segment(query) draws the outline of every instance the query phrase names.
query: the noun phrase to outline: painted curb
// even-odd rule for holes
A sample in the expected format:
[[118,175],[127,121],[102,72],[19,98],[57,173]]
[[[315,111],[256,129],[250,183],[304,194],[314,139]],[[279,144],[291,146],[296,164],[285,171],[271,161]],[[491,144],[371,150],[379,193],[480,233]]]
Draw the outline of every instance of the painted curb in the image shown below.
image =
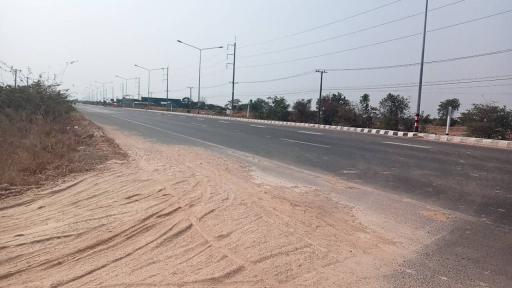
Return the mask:
[[489,139],[469,137],[456,136],[440,135],[424,133],[419,133],[418,136],[430,140],[440,142],[444,142],[471,145],[489,147],[493,148],[512,149],[512,141]]
[[164,114],[166,113],[176,115],[228,120],[233,121],[246,122],[284,126],[293,126],[304,127],[328,130],[335,130],[360,133],[373,134],[396,137],[416,137],[416,136],[433,141],[460,144],[506,149],[512,149],[512,141],[478,138],[430,134],[426,133],[406,132],[389,130],[366,128],[349,127],[343,126],[323,125],[307,123],[290,122],[270,120],[251,119],[222,116],[200,114],[196,114],[176,112],[130,108],[121,107],[121,108],[144,112],[145,111]]
[[207,118],[228,120],[233,121],[246,122],[266,124],[282,126],[294,126],[305,127],[328,130],[335,130],[371,134],[375,134],[388,136],[401,137],[414,137],[419,135],[415,132],[406,132],[398,131],[367,128],[348,127],[344,126],[325,125],[306,123],[290,122],[270,120],[251,119],[222,116],[199,114],[154,110],[141,109],[121,107],[121,108],[126,109],[138,111],[144,111],[156,113],[166,114],[172,114],[176,115],[198,117]]

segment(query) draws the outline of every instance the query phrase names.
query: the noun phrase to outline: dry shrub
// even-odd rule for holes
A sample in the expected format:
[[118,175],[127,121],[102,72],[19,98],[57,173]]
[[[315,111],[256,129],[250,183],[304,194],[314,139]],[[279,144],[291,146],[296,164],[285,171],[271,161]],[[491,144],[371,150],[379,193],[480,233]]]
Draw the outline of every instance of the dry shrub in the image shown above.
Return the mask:
[[23,87],[15,89],[11,87],[0,87],[0,164],[0,190],[9,190],[4,187],[21,186],[25,187],[36,185],[71,173],[87,171],[110,159],[125,156],[116,144],[102,133],[101,129],[76,112],[71,103],[66,99],[67,95],[53,87],[45,86],[39,82],[29,87]]

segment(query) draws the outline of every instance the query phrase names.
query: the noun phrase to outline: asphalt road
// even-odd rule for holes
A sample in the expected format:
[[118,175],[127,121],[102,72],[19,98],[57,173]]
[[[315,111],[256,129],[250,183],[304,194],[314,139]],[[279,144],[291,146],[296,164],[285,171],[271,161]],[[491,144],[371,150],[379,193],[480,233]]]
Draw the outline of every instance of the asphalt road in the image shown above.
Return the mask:
[[510,226],[512,221],[512,155],[510,151],[405,138],[296,127],[286,127],[197,117],[130,109],[97,107],[87,108],[82,106],[82,112],[93,121],[104,124],[139,133],[144,137],[153,139],[164,143],[206,146],[210,143],[278,161],[301,168],[334,175],[346,180],[357,182],[393,193],[401,193],[415,199],[481,219],[486,222]]
[[[385,277],[392,287],[512,287],[512,155],[510,151],[453,144],[432,142],[424,140],[297,127],[285,127],[173,114],[137,110],[80,105],[79,109],[90,119],[101,124],[136,133],[147,139],[167,144],[193,145],[208,148],[227,148],[263,157],[306,170],[332,175],[383,191],[405,196],[422,202],[458,212],[472,217],[460,217],[451,223],[449,230],[424,247],[413,257],[399,264],[399,269]],[[403,223],[413,219],[403,219],[411,215],[404,206],[402,211],[392,211]],[[379,203],[386,206],[391,203]]]

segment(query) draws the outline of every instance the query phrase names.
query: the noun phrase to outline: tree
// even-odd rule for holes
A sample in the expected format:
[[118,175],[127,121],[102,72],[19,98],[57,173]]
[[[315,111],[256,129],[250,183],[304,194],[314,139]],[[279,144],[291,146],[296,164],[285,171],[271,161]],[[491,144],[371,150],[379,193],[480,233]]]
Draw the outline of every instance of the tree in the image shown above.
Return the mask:
[[460,120],[467,128],[469,136],[486,138],[497,139],[510,139],[512,131],[512,110],[508,110],[506,106],[499,106],[495,104],[473,104],[472,108],[469,109],[461,114]]
[[[238,106],[240,105],[241,101],[240,99],[234,99],[233,111],[231,112],[237,112],[239,107]],[[232,105],[231,104],[232,101],[230,99],[224,107],[227,109],[231,109]]]
[[262,119],[266,118],[270,109],[270,104],[265,100],[261,98],[258,98],[252,102],[250,108],[252,116],[253,115],[258,119]]
[[338,124],[352,126],[355,122],[355,110],[350,100],[345,97],[342,93],[338,92],[330,95],[324,95],[317,103],[317,109],[321,109],[321,123],[329,125]]
[[451,99],[447,99],[441,102],[440,103],[437,110],[439,121],[440,119],[441,123],[445,123],[447,120],[449,107],[451,107],[453,112],[455,112],[459,110],[461,104],[458,98],[453,98]]
[[388,95],[379,102],[379,110],[381,118],[381,125],[383,129],[398,130],[401,128],[406,128],[404,127],[409,125],[404,125],[407,119],[410,118],[409,111],[409,103],[408,99],[402,96],[389,93]]
[[373,125],[373,116],[375,108],[370,105],[370,95],[365,93],[360,97],[359,104],[359,112],[361,120],[360,119],[361,126],[366,128],[374,126]]
[[293,104],[292,109],[294,112],[293,116],[294,118],[293,120],[297,122],[309,122],[314,116],[314,115],[311,110],[311,107],[312,99],[299,99]]
[[270,105],[269,106],[268,114],[270,119],[275,120],[283,121],[287,121],[289,116],[289,108],[290,106],[285,98],[281,96],[272,96],[274,97],[269,97],[267,98]]

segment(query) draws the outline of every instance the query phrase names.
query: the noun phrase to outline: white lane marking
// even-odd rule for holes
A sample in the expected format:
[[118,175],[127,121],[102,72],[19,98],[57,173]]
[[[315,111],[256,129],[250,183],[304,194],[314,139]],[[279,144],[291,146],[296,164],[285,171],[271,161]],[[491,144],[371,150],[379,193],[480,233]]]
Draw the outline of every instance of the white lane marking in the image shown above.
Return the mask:
[[224,121],[221,120],[221,121],[218,122],[224,123],[228,123],[228,124],[232,122]]
[[331,146],[318,144],[307,142],[306,142],[295,140],[285,138],[281,138],[279,139],[285,141],[290,142],[304,144],[309,145],[321,147],[328,148],[332,147]]
[[317,135],[323,135],[323,133],[317,132],[307,131],[301,130],[296,132],[301,133],[310,134]]
[[393,142],[381,142],[383,143],[395,145],[405,146],[412,147],[428,149],[431,149],[431,147],[427,146],[416,145],[403,143]]
[[206,125],[197,123],[191,123],[189,124],[202,127],[206,127]]
[[265,128],[266,128],[266,126],[258,125],[249,125],[252,127]]

